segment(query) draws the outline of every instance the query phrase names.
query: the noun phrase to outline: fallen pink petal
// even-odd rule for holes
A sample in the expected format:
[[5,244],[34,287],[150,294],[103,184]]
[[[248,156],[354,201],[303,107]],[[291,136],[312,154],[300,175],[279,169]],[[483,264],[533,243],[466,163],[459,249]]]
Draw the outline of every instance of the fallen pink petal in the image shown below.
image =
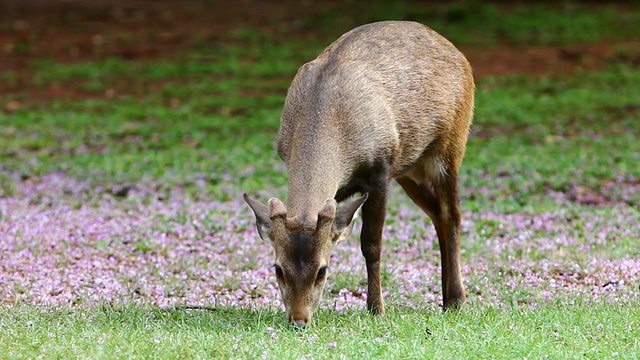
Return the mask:
[[[0,199],[0,300],[6,304],[21,302],[36,304],[87,306],[102,302],[120,304],[133,301],[165,307],[185,304],[266,308],[281,307],[280,296],[272,269],[273,249],[258,237],[250,211],[239,196],[230,201],[195,201],[177,191],[164,201],[157,199],[150,187],[136,186],[128,200],[117,200],[110,196],[97,197],[92,205],[70,206],[68,194],[86,192],[88,185],[58,172],[18,184],[17,195]],[[638,298],[637,275],[640,271],[640,261],[637,256],[606,257],[597,250],[606,243],[622,238],[640,238],[640,215],[629,207],[613,206],[601,215],[581,212],[580,208],[533,214],[465,211],[463,225],[463,272],[469,293],[469,301],[498,305],[507,304],[513,300],[512,292],[520,294],[515,301],[529,306],[564,298],[578,298],[584,301],[602,300],[616,302]],[[383,253],[385,270],[390,280],[385,287],[387,301],[395,306],[434,309],[440,301],[439,258],[433,227],[417,208],[408,205],[405,198],[402,203],[391,203],[398,213],[387,222]],[[332,257],[332,277],[346,277],[350,282],[340,289],[330,280],[322,307],[340,311],[365,308],[366,295],[364,263],[355,231],[352,238],[339,244]],[[580,232],[566,224],[568,218],[585,219]],[[491,235],[483,234],[484,223],[500,231]],[[570,256],[574,250],[588,255],[579,259]]]

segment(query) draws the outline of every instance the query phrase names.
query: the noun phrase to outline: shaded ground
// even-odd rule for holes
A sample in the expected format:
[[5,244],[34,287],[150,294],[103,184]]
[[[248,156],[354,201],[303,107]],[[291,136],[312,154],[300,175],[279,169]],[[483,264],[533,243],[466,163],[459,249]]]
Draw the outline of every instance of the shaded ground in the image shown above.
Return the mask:
[[[53,1],[37,0],[33,1],[5,0],[0,5],[0,73],[12,72],[11,77],[0,80],[0,94],[27,93],[31,99],[93,97],[97,95],[80,89],[72,83],[53,83],[44,87],[35,85],[32,80],[31,64],[34,60],[51,59],[57,62],[77,62],[114,57],[133,60],[171,59],[192,50],[203,47],[216,48],[229,41],[234,31],[249,27],[280,36],[320,38],[328,43],[335,36],[320,33],[314,23],[326,21],[326,14],[334,12],[357,13],[359,5],[340,1],[305,2],[263,1],[215,2],[211,1],[168,1],[158,2],[137,0],[133,1]],[[633,39],[603,41],[591,44],[572,44],[556,46],[502,45],[498,47],[460,47],[472,63],[476,77],[517,73],[549,74],[570,72],[579,69],[593,70],[618,60],[640,63],[640,37]],[[119,93],[126,93],[130,85],[123,81],[114,89]],[[2,105],[7,111],[20,104],[6,103]]]

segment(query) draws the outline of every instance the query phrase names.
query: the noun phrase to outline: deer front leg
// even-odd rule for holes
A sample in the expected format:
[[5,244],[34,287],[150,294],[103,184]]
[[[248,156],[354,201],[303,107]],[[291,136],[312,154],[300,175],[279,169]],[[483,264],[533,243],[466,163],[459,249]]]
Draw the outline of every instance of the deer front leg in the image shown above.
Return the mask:
[[377,183],[374,189],[371,189],[369,198],[364,204],[362,210],[363,223],[361,237],[361,249],[366,262],[368,281],[367,309],[374,315],[384,315],[385,309],[382,294],[380,274],[380,265],[382,238],[382,232],[386,213],[387,191],[388,183],[385,175]]

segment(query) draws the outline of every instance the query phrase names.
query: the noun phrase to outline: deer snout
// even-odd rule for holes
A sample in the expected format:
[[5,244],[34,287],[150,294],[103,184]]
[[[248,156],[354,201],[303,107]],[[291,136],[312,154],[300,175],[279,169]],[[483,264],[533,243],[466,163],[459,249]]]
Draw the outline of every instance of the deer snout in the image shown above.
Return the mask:
[[305,327],[311,320],[311,315],[309,312],[303,311],[297,311],[293,312],[293,310],[289,316],[289,322],[293,325],[297,327]]
[[304,320],[297,320],[293,323],[295,327],[302,328],[306,327],[306,323],[307,324]]

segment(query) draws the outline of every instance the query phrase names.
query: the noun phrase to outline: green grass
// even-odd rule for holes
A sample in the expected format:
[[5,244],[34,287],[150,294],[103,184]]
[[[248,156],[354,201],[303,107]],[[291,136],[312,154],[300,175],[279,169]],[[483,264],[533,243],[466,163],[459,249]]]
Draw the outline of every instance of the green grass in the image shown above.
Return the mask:
[[636,358],[640,342],[640,314],[638,304],[559,304],[538,309],[471,307],[460,312],[434,313],[403,309],[390,311],[385,317],[373,317],[363,312],[336,313],[329,311],[319,311],[311,327],[299,331],[283,324],[281,313],[272,311],[253,312],[236,308],[220,308],[215,311],[169,310],[131,306],[105,306],[82,309],[36,308],[30,306],[0,307],[0,344],[5,358],[33,358],[43,354],[48,358],[270,358],[289,359],[312,358],[322,359],[345,358],[413,359],[434,358],[613,358]]
[[[600,73],[577,73],[567,77],[538,79],[529,77],[511,77],[479,81],[476,104],[475,131],[469,142],[463,175],[465,184],[461,187],[492,186],[509,194],[509,204],[502,204],[519,208],[528,204],[542,202],[540,198],[546,187],[562,190],[577,180],[589,187],[599,188],[603,181],[622,176],[640,176],[640,169],[632,165],[640,160],[640,146],[636,138],[640,131],[637,120],[638,97],[633,95],[640,91],[640,72],[636,69],[624,66],[611,68]],[[505,179],[496,183],[477,184],[478,169],[491,174],[502,174]]]
[[[236,87],[223,97],[212,81],[205,79],[158,90],[142,99],[90,100],[67,103],[55,103],[35,109],[26,108],[12,113],[0,113],[0,160],[4,165],[0,174],[19,173],[30,176],[53,171],[64,171],[78,177],[86,177],[127,184],[150,178],[189,188],[198,176],[206,176],[208,193],[224,196],[225,178],[231,178],[248,191],[256,191],[265,186],[279,187],[286,183],[286,176],[275,153],[274,144],[285,93],[284,87],[264,95],[242,96],[242,88]],[[585,186],[596,189],[606,181],[622,176],[640,177],[640,168],[632,165],[640,161],[640,145],[635,137],[640,131],[637,119],[638,98],[634,95],[640,92],[640,72],[632,66],[618,65],[596,73],[579,72],[570,76],[539,78],[525,77],[488,78],[478,82],[474,131],[470,139],[462,173],[462,191],[465,198],[476,196],[467,206],[479,208],[488,204],[515,211],[540,202],[548,187],[561,191],[579,179]],[[508,194],[497,202],[464,191],[488,185],[497,192]],[[171,105],[165,92],[181,93],[179,106]],[[496,180],[497,173],[504,174]]]
[[521,45],[535,44],[540,45],[563,44],[578,42],[595,42],[611,38],[625,38],[638,36],[636,24],[640,19],[636,4],[625,4],[626,8],[621,11],[610,5],[594,7],[585,6],[576,1],[545,2],[534,4],[522,1],[499,5],[488,2],[471,0],[450,2],[428,6],[418,1],[395,1],[391,3],[383,1],[344,4],[345,11],[339,13],[331,12],[300,20],[302,28],[311,29],[321,27],[341,32],[364,23],[382,20],[407,20],[418,21],[428,25],[458,45],[469,45],[492,46],[507,43]]

